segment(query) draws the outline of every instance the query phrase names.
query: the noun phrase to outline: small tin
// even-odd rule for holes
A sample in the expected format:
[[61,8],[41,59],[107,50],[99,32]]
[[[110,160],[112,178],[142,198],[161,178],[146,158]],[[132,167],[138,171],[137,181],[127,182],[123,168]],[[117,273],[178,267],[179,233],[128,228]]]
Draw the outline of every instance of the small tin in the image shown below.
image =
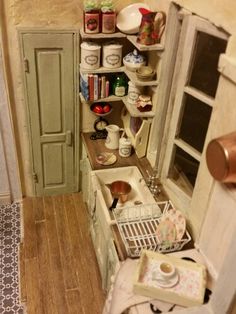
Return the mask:
[[121,137],[119,140],[119,155],[122,157],[129,157],[131,155],[131,151],[132,147],[131,140],[129,138]]

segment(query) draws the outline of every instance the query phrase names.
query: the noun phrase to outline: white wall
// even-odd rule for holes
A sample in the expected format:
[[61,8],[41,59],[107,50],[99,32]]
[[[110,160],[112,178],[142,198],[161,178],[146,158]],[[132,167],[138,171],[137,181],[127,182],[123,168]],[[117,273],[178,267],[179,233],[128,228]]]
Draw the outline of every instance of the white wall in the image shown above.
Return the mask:
[[4,76],[3,62],[2,57],[1,40],[0,43],[0,203],[8,203],[11,201],[16,201],[21,200],[21,189],[18,169],[18,165],[15,148],[15,143],[12,130],[12,123],[10,114],[8,98]]

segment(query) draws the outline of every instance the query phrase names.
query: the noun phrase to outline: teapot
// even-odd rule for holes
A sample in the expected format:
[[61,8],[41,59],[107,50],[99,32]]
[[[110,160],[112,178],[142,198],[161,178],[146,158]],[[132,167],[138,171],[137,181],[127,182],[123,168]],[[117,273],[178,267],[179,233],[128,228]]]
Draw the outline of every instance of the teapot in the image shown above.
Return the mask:
[[105,128],[108,133],[105,142],[105,146],[110,149],[117,149],[119,148],[119,144],[120,130],[122,130],[119,126],[110,124],[112,125],[109,125],[105,127]]
[[151,45],[155,44],[159,42],[165,27],[166,19],[166,15],[163,11],[157,12],[153,12],[144,8],[139,8],[139,10],[142,16],[142,18],[141,22],[137,39],[137,42],[144,45]]

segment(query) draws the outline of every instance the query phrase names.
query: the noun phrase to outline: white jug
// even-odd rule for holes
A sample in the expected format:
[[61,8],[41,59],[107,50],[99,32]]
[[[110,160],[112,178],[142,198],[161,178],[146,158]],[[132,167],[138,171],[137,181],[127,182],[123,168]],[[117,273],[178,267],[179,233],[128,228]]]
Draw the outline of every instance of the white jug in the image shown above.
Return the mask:
[[105,143],[105,146],[110,149],[118,149],[119,147],[119,138],[120,136],[119,131],[122,130],[119,126],[110,124],[112,125],[105,126],[108,133]]

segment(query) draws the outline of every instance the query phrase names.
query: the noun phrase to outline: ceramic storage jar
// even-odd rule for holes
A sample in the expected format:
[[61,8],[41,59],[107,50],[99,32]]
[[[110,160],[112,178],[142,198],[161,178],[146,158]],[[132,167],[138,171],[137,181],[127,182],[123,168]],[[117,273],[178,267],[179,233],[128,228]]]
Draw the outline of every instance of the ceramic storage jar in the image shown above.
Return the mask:
[[119,43],[114,42],[110,42],[103,45],[103,59],[102,63],[103,67],[110,68],[116,68],[121,67],[122,53],[122,45]]
[[89,69],[94,70],[100,67],[100,61],[101,49],[101,45],[91,42],[83,42],[81,45],[81,67],[85,69]]

